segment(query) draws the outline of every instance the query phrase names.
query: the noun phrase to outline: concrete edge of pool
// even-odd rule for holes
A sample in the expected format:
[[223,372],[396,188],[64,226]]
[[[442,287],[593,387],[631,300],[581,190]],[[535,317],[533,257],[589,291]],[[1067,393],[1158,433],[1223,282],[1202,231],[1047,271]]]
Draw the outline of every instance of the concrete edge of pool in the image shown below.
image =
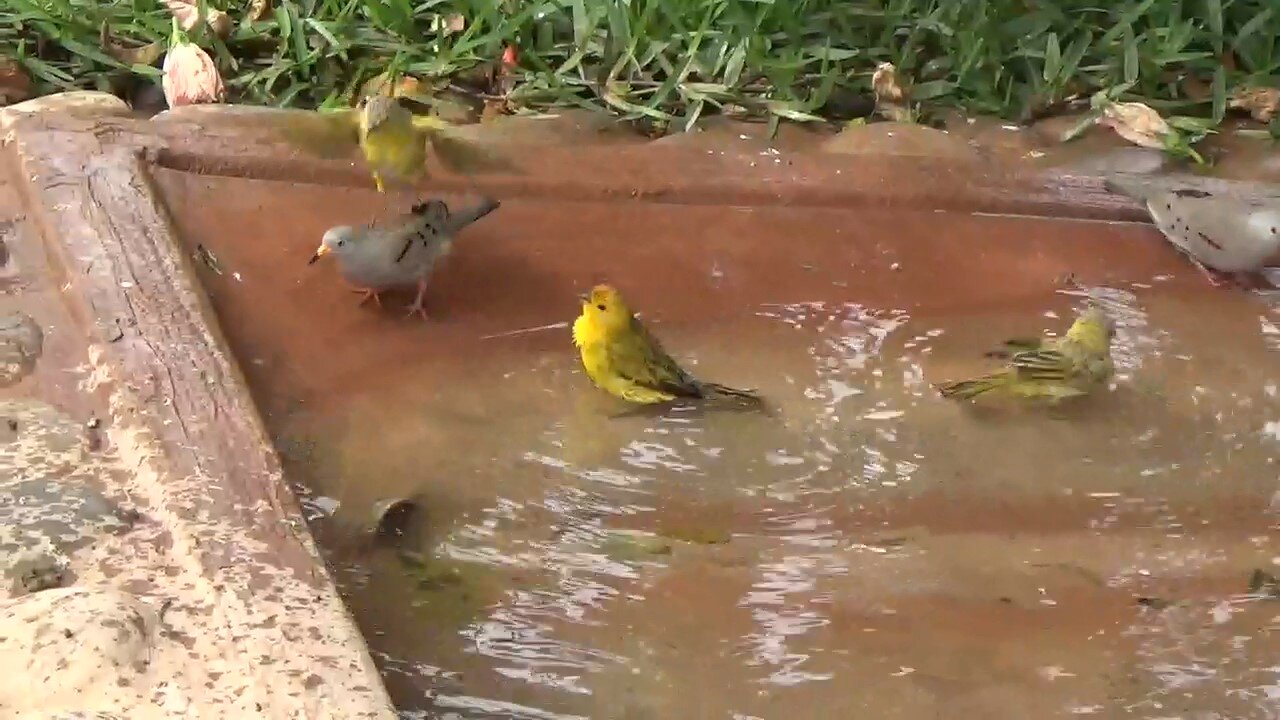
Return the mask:
[[[42,239],[64,301],[88,350],[89,371],[106,388],[109,437],[122,461],[133,469],[128,490],[143,511],[163,523],[173,542],[167,551],[192,570],[216,614],[188,648],[190,661],[220,668],[210,688],[185,688],[198,716],[201,697],[230,696],[227,706],[269,717],[394,718],[393,709],[366,646],[324,566],[241,374],[148,173],[149,164],[221,175],[370,187],[369,177],[356,162],[311,160],[225,119],[249,115],[244,108],[209,106],[183,109],[150,121],[133,118],[120,101],[102,93],[70,93],[33,100],[0,112],[13,178],[29,221]],[[436,191],[478,190],[504,197],[572,197],[586,201],[835,206],[865,204],[1115,220],[1144,219],[1134,202],[1105,193],[1099,178],[1032,174],[994,165],[900,157],[726,154],[676,147],[536,145],[516,150],[526,176],[471,179],[440,175],[429,182]],[[187,676],[158,668],[156,682],[184,683]],[[160,599],[169,594],[165,578],[157,578],[150,594]],[[95,706],[89,692],[83,709],[112,710]]]
[[[156,604],[188,592],[203,594],[210,614],[194,638],[188,633],[183,661],[207,667],[197,673],[178,666],[151,668],[153,687],[172,683],[196,716],[395,718],[395,714],[361,636],[343,604],[308,531],[296,498],[287,486],[261,420],[193,274],[172,236],[165,208],[151,188],[136,139],[110,131],[121,109],[78,93],[35,101],[54,111],[24,117],[21,105],[0,115],[13,162],[26,187],[19,186],[29,220],[38,227],[73,319],[88,345],[89,371],[108,391],[105,426],[120,458],[132,472],[126,492],[143,514],[163,525],[172,544],[167,550],[192,577],[158,578],[150,589]],[[148,710],[95,705],[93,684],[82,688],[81,710],[130,711],[130,717],[148,716]],[[192,676],[208,682],[208,687],[190,687]]]

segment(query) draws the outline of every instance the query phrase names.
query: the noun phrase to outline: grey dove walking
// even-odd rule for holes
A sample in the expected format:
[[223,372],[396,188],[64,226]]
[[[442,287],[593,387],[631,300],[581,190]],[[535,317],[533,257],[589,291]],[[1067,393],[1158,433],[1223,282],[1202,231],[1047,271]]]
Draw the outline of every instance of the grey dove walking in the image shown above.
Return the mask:
[[1280,250],[1280,186],[1226,180],[1189,175],[1166,175],[1150,176],[1118,173],[1106,178],[1107,190],[1128,196],[1145,204],[1155,225],[1173,245],[1188,255],[1215,285],[1221,282],[1214,272],[1227,274],[1240,281],[1242,275],[1259,272]]
[[485,198],[476,204],[453,214],[445,202],[434,198],[415,205],[410,212],[392,224],[381,228],[371,225],[359,227],[340,226],[329,229],[309,263],[314,263],[322,256],[332,254],[337,262],[340,275],[356,291],[364,294],[361,304],[371,298],[381,306],[379,294],[390,289],[416,286],[418,293],[406,312],[428,318],[422,303],[430,277],[438,261],[451,251],[454,236],[464,228],[500,207],[498,200]]

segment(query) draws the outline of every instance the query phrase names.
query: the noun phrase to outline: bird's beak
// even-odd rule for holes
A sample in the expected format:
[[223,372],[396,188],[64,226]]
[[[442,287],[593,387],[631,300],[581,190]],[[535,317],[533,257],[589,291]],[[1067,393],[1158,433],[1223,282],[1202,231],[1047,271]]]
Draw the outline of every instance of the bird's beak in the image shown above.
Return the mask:
[[586,293],[579,293],[577,296],[580,301],[585,304],[589,302],[589,295]]
[[329,247],[325,245],[320,245],[317,249],[313,256],[309,259],[308,264],[314,264],[321,257],[328,254],[330,251]]

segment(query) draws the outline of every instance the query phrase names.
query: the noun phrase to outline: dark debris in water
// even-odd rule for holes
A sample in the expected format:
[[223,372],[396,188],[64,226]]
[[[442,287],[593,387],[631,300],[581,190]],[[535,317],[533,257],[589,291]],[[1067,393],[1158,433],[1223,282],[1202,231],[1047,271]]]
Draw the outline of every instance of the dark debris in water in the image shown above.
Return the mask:
[[1251,575],[1248,584],[1248,594],[1271,600],[1280,600],[1280,580],[1276,576],[1261,569],[1255,569]]
[[732,534],[727,528],[702,525],[666,524],[659,529],[659,534],[664,537],[693,544],[706,545],[713,545],[726,544],[731,540]]
[[647,534],[614,532],[610,534],[604,544],[603,549],[606,555],[612,559],[622,561],[642,561],[657,556],[671,555],[673,551],[673,541],[667,538]]
[[449,558],[411,551],[399,551],[396,558],[403,564],[411,592],[409,601],[412,606],[429,614],[433,625],[462,627],[480,617],[484,610],[501,595],[501,581],[493,569],[483,564],[459,561]]
[[1140,606],[1152,609],[1158,611],[1164,610],[1173,605],[1171,601],[1163,598],[1151,596],[1137,596],[1134,601]]

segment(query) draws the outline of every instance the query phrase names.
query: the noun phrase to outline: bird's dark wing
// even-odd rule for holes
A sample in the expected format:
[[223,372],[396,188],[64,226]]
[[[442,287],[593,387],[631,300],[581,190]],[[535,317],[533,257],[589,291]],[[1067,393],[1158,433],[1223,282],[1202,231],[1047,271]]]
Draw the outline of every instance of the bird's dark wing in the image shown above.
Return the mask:
[[1072,364],[1071,360],[1061,351],[1052,349],[1039,349],[1015,353],[1010,360],[1010,366],[1017,374],[1019,380],[1056,381],[1062,381],[1069,375]]
[[609,346],[611,367],[621,376],[643,387],[683,397],[703,397],[703,391],[698,382],[682,369],[678,364],[663,348],[657,338],[652,335],[638,318],[632,317],[631,332]]
[[998,347],[985,353],[986,357],[1009,358],[1019,352],[1033,351],[1042,347],[1044,341],[1040,338],[1032,337],[1026,338],[1012,338],[1005,341]]

